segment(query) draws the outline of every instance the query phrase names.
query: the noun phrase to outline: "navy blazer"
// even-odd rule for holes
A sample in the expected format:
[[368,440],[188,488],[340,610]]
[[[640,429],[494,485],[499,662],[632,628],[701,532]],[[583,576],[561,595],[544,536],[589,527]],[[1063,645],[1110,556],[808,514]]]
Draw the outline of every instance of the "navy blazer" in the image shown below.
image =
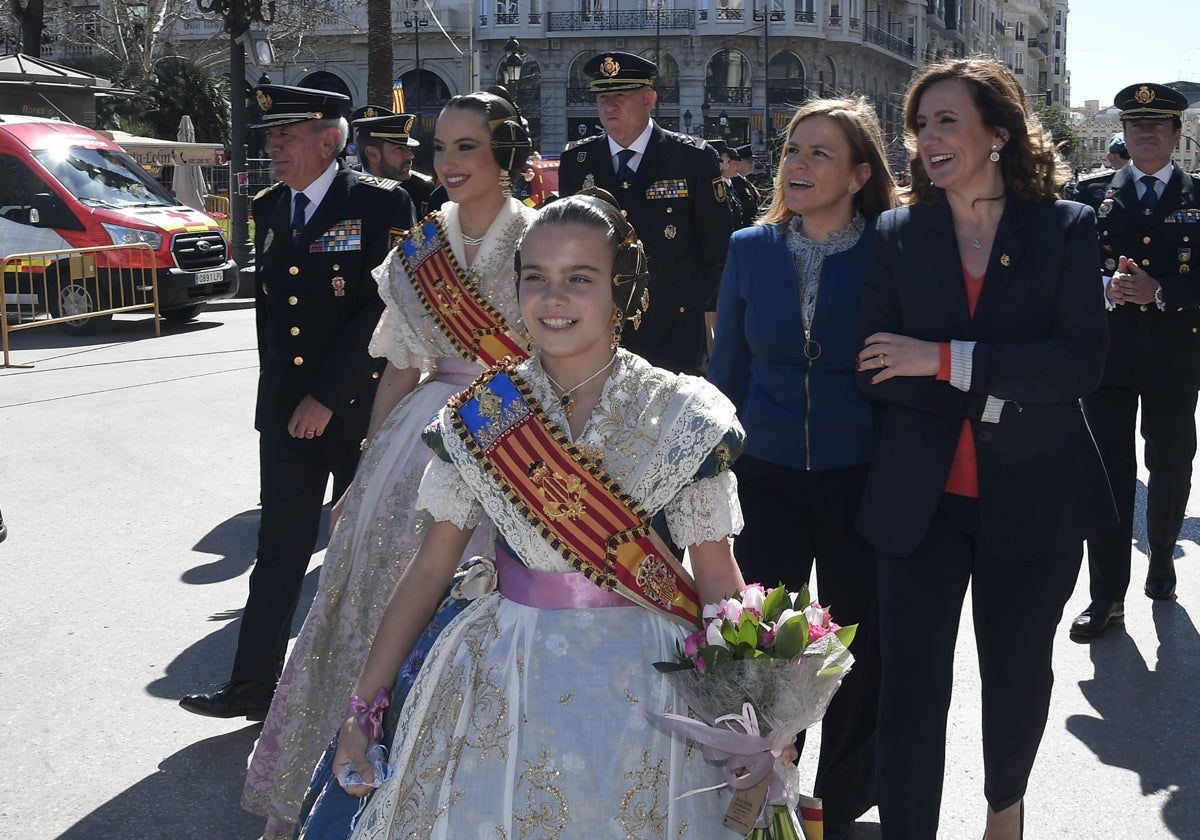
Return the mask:
[[256,225],[256,307],[260,370],[255,429],[283,431],[299,401],[308,394],[355,427],[365,429],[383,362],[368,353],[368,343],[384,309],[372,271],[386,258],[394,232],[411,227],[414,218],[411,198],[396,182],[357,172],[342,166],[294,245],[291,233],[291,190],[281,182],[255,196],[253,208]]
[[638,329],[626,324],[622,344],[655,365],[676,372],[699,373],[707,354],[704,312],[716,310],[718,289],[733,225],[716,152],[701,140],[666,130],[654,124],[639,168],[626,185],[617,181],[606,133],[569,144],[562,154],[559,175],[559,194],[571,195],[590,184],[613,193],[644,245],[649,263],[649,306]]
[[[901,208],[883,214],[878,221],[857,330],[860,340],[880,330],[934,342],[976,341],[969,392],[930,377],[900,377],[872,386],[873,369],[859,374],[859,385],[869,397],[887,404],[880,441],[858,516],[858,529],[885,554],[904,556],[916,549],[927,532],[942,497],[964,419],[970,420],[976,446],[981,536],[990,552],[1020,560],[1066,551],[1117,521],[1107,476],[1079,402],[1100,383],[1108,341],[1105,310],[1096,279],[1099,270],[1094,211],[1076,202],[1024,202],[1010,197],[1000,220],[974,318],[970,314],[949,203]],[[988,395],[1007,401],[996,424],[980,421]]]
[[815,361],[805,357],[799,285],[792,256],[785,239],[787,223],[753,226],[733,234],[719,294],[717,333],[707,375],[734,404],[747,435],[746,453],[762,460],[800,470],[842,468],[870,462],[876,445],[871,403],[857,390],[855,363],[858,347],[855,331],[870,242],[871,224],[852,248],[825,258],[811,333],[822,349]]

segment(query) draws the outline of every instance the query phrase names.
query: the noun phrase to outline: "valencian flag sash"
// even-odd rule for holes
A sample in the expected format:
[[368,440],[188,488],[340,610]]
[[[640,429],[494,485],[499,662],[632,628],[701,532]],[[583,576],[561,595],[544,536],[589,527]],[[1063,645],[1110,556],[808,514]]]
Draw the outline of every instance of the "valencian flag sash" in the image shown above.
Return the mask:
[[432,213],[412,228],[398,246],[411,280],[423,305],[463,357],[473,361],[478,359],[490,367],[508,356],[521,361],[529,355],[527,349],[511,332],[502,315],[482,298],[456,260],[449,246],[439,213]]
[[614,590],[638,605],[664,614],[692,628],[700,623],[700,603],[692,578],[653,529],[643,508],[578,449],[540,406],[511,364],[494,367],[448,402],[452,427],[472,456],[501,487],[512,504],[574,569],[603,589]]

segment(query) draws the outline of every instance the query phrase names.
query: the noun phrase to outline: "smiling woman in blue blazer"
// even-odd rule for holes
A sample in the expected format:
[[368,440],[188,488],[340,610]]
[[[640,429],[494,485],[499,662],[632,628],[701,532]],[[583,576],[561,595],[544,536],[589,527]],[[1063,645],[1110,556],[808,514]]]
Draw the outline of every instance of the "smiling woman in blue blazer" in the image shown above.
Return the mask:
[[881,822],[884,840],[934,840],[937,832],[955,644],[966,588],[971,585],[974,626],[981,677],[986,840],[1015,840],[1021,836],[1025,790],[1047,717],[1053,675],[1051,660],[1054,631],[1077,579],[1084,539],[1115,521],[1109,482],[1078,401],[1098,385],[1109,339],[1097,276],[1096,220],[1089,206],[1053,200],[1063,178],[1052,140],[1025,108],[1022,87],[1007,69],[991,60],[969,59],[931,65],[914,81],[905,106],[912,184],[909,206],[883,214],[877,224],[860,321],[859,382],[869,397],[886,404],[880,443],[867,483],[857,523],[878,551],[880,620],[883,672],[880,698],[878,777]]
[[796,589],[808,581],[815,560],[819,597],[841,624],[860,624],[852,649],[856,661],[824,718],[814,793],[824,799],[827,840],[838,840],[850,832],[854,819],[874,804],[874,739],[878,677],[874,552],[853,527],[875,440],[872,406],[855,385],[855,356],[859,346],[854,331],[866,267],[870,226],[877,215],[895,204],[894,185],[886,165],[873,107],[861,100],[813,100],[801,107],[790,121],[774,199],[760,223],[733,234],[718,301],[718,327],[708,377],[731,399],[747,432],[747,449],[735,466],[745,525],[733,548],[746,580]]

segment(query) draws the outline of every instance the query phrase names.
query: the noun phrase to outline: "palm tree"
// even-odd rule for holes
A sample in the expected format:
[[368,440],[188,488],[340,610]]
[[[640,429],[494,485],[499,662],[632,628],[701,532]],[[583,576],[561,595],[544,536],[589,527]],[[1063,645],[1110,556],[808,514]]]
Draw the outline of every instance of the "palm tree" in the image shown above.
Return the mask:
[[392,96],[393,52],[391,8],[390,0],[367,0],[367,34],[368,68],[367,93],[369,103],[379,105],[390,106]]

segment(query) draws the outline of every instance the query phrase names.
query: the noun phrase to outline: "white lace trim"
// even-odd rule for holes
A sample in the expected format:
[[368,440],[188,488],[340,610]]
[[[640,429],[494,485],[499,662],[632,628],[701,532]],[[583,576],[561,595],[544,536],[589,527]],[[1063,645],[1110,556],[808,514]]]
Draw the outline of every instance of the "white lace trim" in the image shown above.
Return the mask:
[[[426,367],[428,358],[458,356],[458,351],[436,324],[420,301],[397,250],[393,250],[373,273],[386,308],[370,340],[369,351],[373,357],[385,357],[399,369]],[[536,212],[515,199],[510,199],[490,226],[474,262],[466,269],[480,295],[497,309],[510,324],[514,326],[519,316],[516,289],[513,279],[513,256],[517,242]],[[461,266],[466,264],[457,204],[449,203],[439,211],[454,255]]]
[[[638,357],[621,350],[596,407],[576,443],[603,458],[603,469],[652,514],[665,508],[671,533],[681,545],[729,536],[740,529],[742,519],[734,482],[729,474],[692,482],[696,472],[734,422],[734,406],[713,386],[701,379],[675,375],[653,367]],[[423,482],[419,503],[437,519],[450,519],[461,525],[467,517],[463,499],[476,497],[514,551],[531,568],[550,571],[571,571],[566,562],[517,511],[450,430],[447,413],[443,409],[444,444],[457,470],[428,469]],[[568,426],[537,358],[522,363],[520,372],[548,413],[564,428]]]
[[468,486],[461,479],[455,466],[435,455],[426,468],[419,487],[416,503],[418,509],[427,510],[436,521],[448,521],[460,528],[476,527],[482,516],[482,508]]

